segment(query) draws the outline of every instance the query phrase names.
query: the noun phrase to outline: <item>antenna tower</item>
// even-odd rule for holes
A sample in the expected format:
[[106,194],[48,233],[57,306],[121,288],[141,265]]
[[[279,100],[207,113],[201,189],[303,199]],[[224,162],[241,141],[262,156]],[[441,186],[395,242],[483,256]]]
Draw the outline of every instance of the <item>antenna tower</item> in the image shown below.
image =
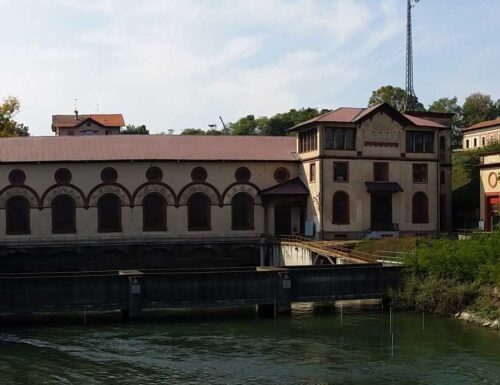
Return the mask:
[[405,88],[406,92],[405,109],[406,111],[410,111],[415,109],[416,97],[413,85],[413,63],[412,40],[412,31],[411,10],[419,0],[407,0],[407,20],[406,43],[406,77]]

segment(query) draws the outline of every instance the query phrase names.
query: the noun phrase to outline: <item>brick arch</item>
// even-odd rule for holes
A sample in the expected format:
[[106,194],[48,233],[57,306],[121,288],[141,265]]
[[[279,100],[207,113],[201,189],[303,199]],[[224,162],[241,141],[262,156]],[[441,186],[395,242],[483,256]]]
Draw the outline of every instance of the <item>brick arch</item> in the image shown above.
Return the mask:
[[101,183],[93,188],[89,193],[87,197],[86,204],[87,207],[92,207],[96,206],[98,201],[100,197],[106,194],[111,193],[119,196],[122,202],[122,206],[133,206],[133,202],[132,197],[129,191],[122,185],[118,183]]
[[86,203],[86,199],[85,195],[81,189],[76,186],[71,184],[63,185],[59,184],[55,184],[48,188],[43,194],[41,198],[41,206],[45,208],[51,207],[52,200],[59,195],[68,195],[72,197],[76,203],[76,207],[85,207]]
[[261,205],[262,202],[259,194],[260,190],[255,184],[248,182],[235,182],[228,186],[224,191],[222,195],[222,199],[223,205],[230,205],[232,199],[236,194],[241,193],[246,193],[250,195],[254,200],[255,204]]
[[221,196],[217,189],[212,185],[208,183],[204,182],[193,182],[183,187],[179,193],[177,199],[177,206],[183,205],[187,205],[188,200],[191,195],[195,193],[203,193],[207,195],[211,201],[211,205],[221,205]]
[[31,208],[41,208],[41,201],[39,196],[36,191],[32,188],[26,185],[10,185],[0,190],[0,208],[4,209],[8,199],[14,196],[21,196],[25,198],[29,201]]
[[172,206],[176,205],[177,198],[175,193],[173,189],[165,183],[157,182],[146,182],[139,186],[134,192],[132,196],[132,201],[134,206],[141,205],[144,198],[147,194],[152,193],[157,193],[163,196],[166,200],[167,204]]

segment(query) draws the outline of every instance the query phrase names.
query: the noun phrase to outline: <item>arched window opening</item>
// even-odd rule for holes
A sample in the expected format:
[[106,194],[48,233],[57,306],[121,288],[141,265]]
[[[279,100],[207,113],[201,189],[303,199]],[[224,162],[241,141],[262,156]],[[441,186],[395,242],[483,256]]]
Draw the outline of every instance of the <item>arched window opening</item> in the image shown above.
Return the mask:
[[142,204],[143,206],[143,231],[165,231],[167,227],[166,205],[167,205],[165,198],[161,194],[155,193],[150,193],[144,197]]
[[422,192],[418,192],[414,194],[412,201],[412,215],[413,223],[429,223],[428,206],[428,198],[426,194]]
[[242,192],[236,194],[232,199],[231,203],[232,213],[232,230],[250,230],[254,229],[254,200],[252,196],[247,193]]
[[98,211],[98,232],[122,232],[121,219],[121,199],[116,195],[111,193],[107,193],[100,197],[97,203]]
[[52,233],[76,233],[76,205],[74,200],[71,196],[67,195],[59,195],[53,199],[51,204],[52,218]]
[[7,200],[6,205],[6,234],[30,234],[30,205],[29,200],[22,196],[13,196]]
[[210,230],[210,217],[211,203],[209,198],[206,194],[199,192],[191,195],[187,203],[188,209],[188,230],[193,231],[197,231]]
[[350,220],[349,219],[349,198],[348,194],[342,191],[339,191],[334,194],[333,199],[333,207],[332,224],[349,224]]

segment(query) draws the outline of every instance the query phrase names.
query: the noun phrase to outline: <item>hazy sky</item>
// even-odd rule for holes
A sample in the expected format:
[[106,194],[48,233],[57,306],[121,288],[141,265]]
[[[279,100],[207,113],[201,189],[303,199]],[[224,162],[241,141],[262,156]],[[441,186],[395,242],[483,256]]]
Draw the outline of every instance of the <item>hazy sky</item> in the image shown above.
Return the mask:
[[[95,113],[98,105],[100,113],[123,113],[127,123],[144,124],[153,132],[190,127],[205,128],[211,123],[219,123],[218,115],[231,122],[246,114],[267,115],[305,106],[332,108],[340,106],[365,106],[372,90],[386,84],[404,86],[406,0],[314,0],[292,1],[260,0],[255,1],[219,0],[0,0],[0,99],[12,94],[21,100],[23,110],[16,118],[28,125],[33,135],[52,135],[50,128],[52,114],[72,113],[76,97],[80,113]],[[500,63],[499,30],[500,0],[421,0],[414,9],[415,91],[425,106],[441,96],[456,96],[461,100],[470,93],[479,90],[500,99]]]

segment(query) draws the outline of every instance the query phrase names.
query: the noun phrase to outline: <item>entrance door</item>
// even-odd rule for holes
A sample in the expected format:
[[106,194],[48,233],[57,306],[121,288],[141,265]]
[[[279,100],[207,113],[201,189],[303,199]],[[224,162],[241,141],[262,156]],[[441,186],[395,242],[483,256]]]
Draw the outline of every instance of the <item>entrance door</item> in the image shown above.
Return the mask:
[[274,211],[275,213],[275,235],[287,235],[291,234],[291,207],[275,207]]
[[500,223],[500,209],[499,211],[500,204],[500,200],[498,196],[488,196],[486,202],[486,207],[485,230],[490,231],[496,226]]
[[371,230],[380,231],[393,231],[392,214],[392,193],[371,193]]

